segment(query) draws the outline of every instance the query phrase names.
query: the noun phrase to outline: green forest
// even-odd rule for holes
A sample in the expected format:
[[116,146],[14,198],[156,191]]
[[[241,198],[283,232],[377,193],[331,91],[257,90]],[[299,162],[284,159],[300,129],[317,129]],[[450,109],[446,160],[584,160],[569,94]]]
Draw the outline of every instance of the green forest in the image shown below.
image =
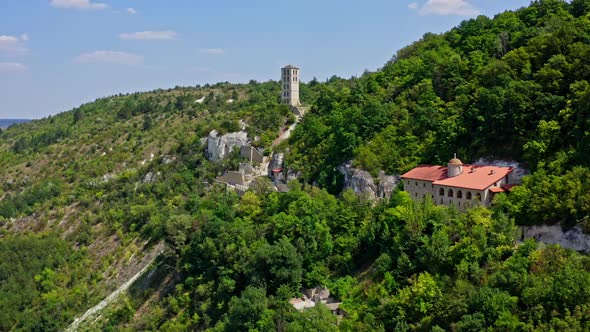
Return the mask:
[[[422,39],[398,51],[381,69],[348,79],[336,77],[301,84],[301,101],[310,108],[287,141],[272,147],[273,139],[295,119],[286,106],[280,104],[280,83],[272,81],[241,84],[220,83],[106,97],[54,116],[10,127],[0,132],[0,331],[61,331],[136,273],[141,262],[157,257],[146,273],[82,331],[576,331],[590,331],[590,257],[582,253],[521,238],[520,226],[562,223],[565,228],[577,225],[590,234],[590,0],[539,0],[520,10],[467,20],[446,33],[424,35]],[[462,213],[453,207],[437,206],[431,200],[415,201],[399,185],[389,199],[374,201],[343,188],[343,176],[337,168],[347,161],[375,175],[381,170],[398,175],[422,163],[445,164],[454,152],[464,160],[492,158],[520,161],[532,171],[510,194],[500,194],[490,208],[476,207]],[[266,155],[273,150],[286,152],[285,166],[302,177],[287,184],[288,192],[277,192],[268,178],[258,178],[242,196],[214,182],[215,178],[243,161],[237,152],[219,163],[206,159],[204,138],[214,129],[223,134],[240,130],[242,121]],[[322,304],[303,311],[295,310],[288,300],[301,296],[302,289],[326,286],[346,313],[341,320]]]

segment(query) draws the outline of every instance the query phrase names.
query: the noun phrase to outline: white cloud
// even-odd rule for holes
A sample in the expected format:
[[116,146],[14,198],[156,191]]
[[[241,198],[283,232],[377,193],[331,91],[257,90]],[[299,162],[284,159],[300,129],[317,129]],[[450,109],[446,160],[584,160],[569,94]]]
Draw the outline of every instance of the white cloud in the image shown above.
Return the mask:
[[428,0],[422,7],[419,11],[420,15],[447,15],[468,16],[472,16],[480,14],[479,10],[467,0]]
[[50,5],[56,8],[74,9],[89,10],[100,10],[104,9],[109,8],[109,5],[104,3],[94,2],[90,0],[51,0]]
[[127,8],[126,11],[127,13],[132,14],[132,15],[137,13],[137,11],[133,8]]
[[408,8],[414,10],[418,9],[419,5],[418,3],[414,2],[409,4],[408,3]]
[[0,62],[0,72],[21,72],[27,70],[27,67],[21,63],[11,62]]
[[5,35],[0,35],[0,53],[11,55],[21,55],[25,54],[29,51],[24,44],[24,42],[29,40],[28,35],[24,34],[18,37],[17,36]]
[[85,53],[80,55],[75,58],[75,61],[81,63],[107,63],[111,64],[134,65],[138,65],[143,63],[143,56],[125,52],[115,51],[106,51],[97,51],[89,53]]
[[220,55],[225,53],[225,51],[221,48],[205,48],[200,50],[201,53],[212,55]]
[[125,33],[119,34],[119,38],[123,40],[172,40],[176,39],[176,32],[171,30],[165,30],[163,31],[146,31],[129,33]]

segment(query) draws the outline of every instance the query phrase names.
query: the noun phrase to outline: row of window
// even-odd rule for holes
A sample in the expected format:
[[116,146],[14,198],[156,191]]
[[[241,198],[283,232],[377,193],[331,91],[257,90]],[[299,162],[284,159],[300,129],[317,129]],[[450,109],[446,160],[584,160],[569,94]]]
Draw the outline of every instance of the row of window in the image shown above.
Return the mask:
[[[416,180],[415,182],[415,186],[417,187],[418,186],[418,182]],[[426,188],[426,183],[425,182],[422,183],[424,188],[425,186]],[[410,182],[407,183],[410,184]],[[431,187],[432,189],[432,184]]]
[[[289,78],[288,77],[284,77],[283,80],[283,82],[289,82]],[[293,77],[292,80],[293,82],[297,82],[298,80],[298,78],[297,77]]]
[[[456,198],[462,199],[463,197],[463,192],[460,190],[458,190],[456,194]],[[451,197],[455,197],[454,195],[454,191],[451,189],[450,188],[447,192],[447,196],[453,198]],[[472,198],[472,193],[468,191],[466,194],[466,198],[467,200],[471,200]],[[440,188],[439,191],[439,196],[444,196],[445,194],[445,190],[442,188]],[[480,193],[476,193],[476,199],[480,200],[481,202],[481,195]]]
[[291,75],[295,75],[299,72],[296,70],[292,70],[292,72],[291,74],[289,69],[284,69],[283,71],[283,75],[286,75],[284,76],[288,75],[293,74]]
[[[476,199],[480,200],[481,202],[481,196],[478,192],[476,195]],[[471,200],[471,194],[469,191],[467,194],[468,199]],[[444,201],[442,197],[440,200],[440,204],[443,205],[444,203]],[[461,202],[459,201],[455,203],[457,204],[457,206],[461,207]],[[424,199],[426,198],[426,194],[423,194],[422,197],[422,199]],[[417,198],[418,197],[418,193],[415,193],[415,197]]]

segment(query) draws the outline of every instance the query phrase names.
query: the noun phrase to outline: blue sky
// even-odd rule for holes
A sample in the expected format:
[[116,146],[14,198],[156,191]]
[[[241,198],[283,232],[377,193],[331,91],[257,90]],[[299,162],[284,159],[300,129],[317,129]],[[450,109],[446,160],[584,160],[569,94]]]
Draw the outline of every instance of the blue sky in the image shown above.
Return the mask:
[[296,1],[249,0],[0,0],[0,118],[38,118],[65,111],[97,98],[113,94],[225,81],[246,82],[252,79],[263,81],[279,78],[281,66],[290,63],[299,65],[304,82],[316,77],[323,80],[333,75],[348,77],[381,67],[397,50],[418,39],[426,32],[444,32],[464,20],[481,14],[491,16],[508,9],[516,9],[529,4],[530,0],[303,0]]

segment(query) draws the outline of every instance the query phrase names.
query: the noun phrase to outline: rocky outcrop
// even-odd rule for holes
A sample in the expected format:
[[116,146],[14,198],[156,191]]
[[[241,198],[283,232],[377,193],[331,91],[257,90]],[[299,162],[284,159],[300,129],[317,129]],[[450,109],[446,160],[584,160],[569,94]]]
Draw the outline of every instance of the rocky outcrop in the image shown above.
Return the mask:
[[586,253],[590,253],[590,235],[584,234],[581,227],[579,225],[569,229],[564,230],[560,224],[556,224],[553,225],[522,226],[523,238],[533,238],[540,242],[547,244],[558,244],[562,247]]
[[289,182],[294,180],[298,180],[302,175],[302,173],[298,171],[294,171],[289,169],[287,171],[286,178],[286,182]]
[[385,198],[389,199],[391,197],[391,193],[395,190],[400,181],[400,177],[393,175],[387,175],[381,170],[378,177],[378,198]]
[[339,322],[346,314],[346,312],[340,308],[341,302],[337,301],[334,297],[330,296],[330,292],[327,288],[321,287],[315,287],[317,288],[303,290],[302,296],[298,298],[294,298],[290,299],[289,303],[297,310],[302,311],[314,307],[320,303],[324,304],[332,313],[337,316]]
[[385,173],[381,171],[377,180],[374,179],[369,172],[352,167],[351,162],[347,162],[339,167],[340,172],[344,175],[344,189],[352,189],[355,193],[367,195],[370,199],[385,198],[389,198],[391,194],[399,182],[399,177],[394,175],[385,175]]
[[276,175],[273,171],[276,171],[280,169],[282,174],[282,170],[284,167],[284,153],[274,153],[272,156],[268,169],[269,173],[268,175],[272,177]]
[[209,160],[214,161],[222,160],[226,157],[232,152],[234,148],[241,148],[250,144],[250,141],[247,136],[247,133],[243,131],[230,133],[220,136],[216,130],[212,130],[207,138],[207,155]]
[[344,190],[350,189],[359,194],[365,194],[372,199],[376,199],[377,197],[378,188],[375,184],[373,177],[366,171],[358,169],[352,167],[351,163],[346,163],[339,168],[340,172],[344,175]]
[[[149,171],[151,172],[146,173],[143,178],[142,177],[141,183],[151,183],[155,181],[157,176],[155,172]],[[160,173],[161,172],[158,172],[158,176]]]

